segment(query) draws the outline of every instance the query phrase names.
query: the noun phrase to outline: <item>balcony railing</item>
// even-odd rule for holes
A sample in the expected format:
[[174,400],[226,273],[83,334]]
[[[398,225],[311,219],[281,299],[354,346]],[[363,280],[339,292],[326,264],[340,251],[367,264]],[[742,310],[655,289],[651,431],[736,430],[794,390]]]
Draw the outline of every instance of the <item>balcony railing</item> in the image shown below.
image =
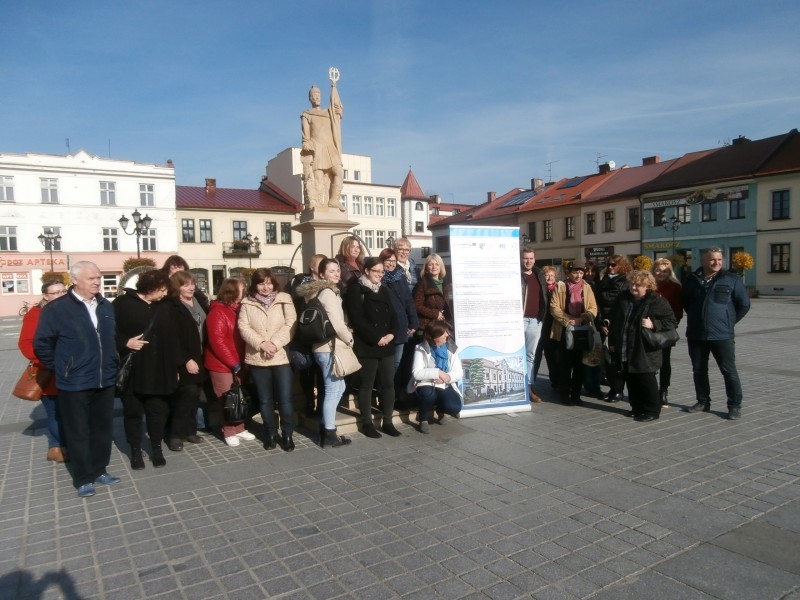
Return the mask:
[[223,242],[223,258],[256,258],[260,257],[260,242],[249,242],[245,240],[230,242]]

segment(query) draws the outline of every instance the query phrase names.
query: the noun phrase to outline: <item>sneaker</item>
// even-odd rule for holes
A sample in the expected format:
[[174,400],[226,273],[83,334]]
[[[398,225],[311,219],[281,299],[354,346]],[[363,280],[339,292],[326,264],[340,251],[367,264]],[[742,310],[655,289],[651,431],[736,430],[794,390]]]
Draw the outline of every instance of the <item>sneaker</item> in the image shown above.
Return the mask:
[[78,497],[85,498],[90,497],[95,495],[95,488],[92,483],[88,483],[83,485],[78,488],[77,493]]
[[241,432],[236,434],[236,437],[240,439],[241,440],[247,441],[251,441],[256,439],[256,436],[248,431],[245,430]]
[[437,412],[436,414],[437,416],[437,420],[438,424],[443,425],[447,422],[447,416],[445,413],[441,412]]
[[729,409],[728,418],[730,420],[737,420],[741,418],[741,409],[737,407],[733,407]]
[[99,476],[95,481],[96,484],[108,485],[112,485],[117,483],[121,481],[120,477],[115,476],[105,473]]
[[430,432],[430,426],[428,422],[426,421],[422,421],[424,422],[420,422],[419,429],[421,433],[425,434],[429,434]]
[[235,434],[234,436],[226,437],[225,440],[226,444],[231,447],[235,447],[240,445],[240,439]]

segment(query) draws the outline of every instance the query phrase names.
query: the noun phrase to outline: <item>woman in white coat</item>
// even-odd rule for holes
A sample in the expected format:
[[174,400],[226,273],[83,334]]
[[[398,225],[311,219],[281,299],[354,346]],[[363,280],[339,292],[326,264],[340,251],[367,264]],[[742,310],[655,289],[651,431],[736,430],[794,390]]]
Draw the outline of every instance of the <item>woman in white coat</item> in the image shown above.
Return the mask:
[[463,368],[459,357],[448,348],[447,341],[450,334],[446,321],[434,320],[425,325],[423,341],[415,348],[410,387],[413,387],[419,406],[418,420],[420,433],[430,433],[430,411],[435,410],[438,422],[442,424],[445,413],[457,417],[461,410],[463,402],[461,392],[457,384],[463,379]]

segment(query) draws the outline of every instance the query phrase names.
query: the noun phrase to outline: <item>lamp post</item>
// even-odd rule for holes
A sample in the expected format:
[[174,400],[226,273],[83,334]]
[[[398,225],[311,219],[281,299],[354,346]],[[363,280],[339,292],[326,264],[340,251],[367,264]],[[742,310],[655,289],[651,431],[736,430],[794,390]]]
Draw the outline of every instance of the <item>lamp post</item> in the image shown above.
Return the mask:
[[52,229],[48,229],[47,232],[43,233],[38,236],[38,239],[45,249],[50,251],[50,266],[52,272],[54,270],[53,257],[54,244],[61,242],[61,235],[53,233]]
[[247,232],[246,239],[248,245],[247,252],[248,250],[249,268],[252,269],[252,246],[256,246],[257,251],[259,248],[259,240],[258,236],[253,237],[250,233]]
[[124,214],[122,216],[118,221],[124,233],[128,235],[136,235],[137,251],[137,258],[140,258],[140,238],[150,227],[153,219],[146,214],[143,218],[137,209],[133,211],[132,216],[134,227],[131,232],[126,231],[130,221]]
[[396,240],[393,236],[389,235],[386,239],[385,241],[386,245],[386,248],[393,249],[393,246]]
[[674,215],[668,219],[665,218],[663,222],[663,226],[667,232],[672,231],[672,251],[671,255],[675,257],[675,238],[676,232],[681,228],[681,222],[677,215]]

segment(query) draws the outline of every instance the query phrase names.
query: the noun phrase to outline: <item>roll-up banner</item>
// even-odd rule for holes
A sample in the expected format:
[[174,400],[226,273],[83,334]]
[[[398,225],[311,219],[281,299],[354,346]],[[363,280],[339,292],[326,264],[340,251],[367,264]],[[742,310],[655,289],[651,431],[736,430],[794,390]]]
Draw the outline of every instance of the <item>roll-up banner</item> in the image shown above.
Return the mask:
[[450,226],[450,243],[453,295],[453,310],[458,351],[464,370],[463,390],[464,398],[463,417],[515,412],[531,410],[526,385],[526,363],[521,286],[520,244],[519,229],[510,227]]

